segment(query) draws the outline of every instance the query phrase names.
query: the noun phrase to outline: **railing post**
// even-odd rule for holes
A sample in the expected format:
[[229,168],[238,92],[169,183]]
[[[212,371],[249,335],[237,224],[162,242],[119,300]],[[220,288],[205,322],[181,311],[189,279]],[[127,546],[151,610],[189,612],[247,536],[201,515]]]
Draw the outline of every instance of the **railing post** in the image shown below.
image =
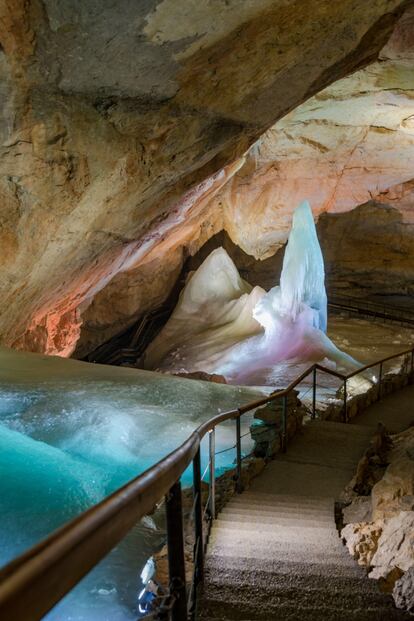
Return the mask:
[[213,521],[216,517],[215,496],[215,430],[214,428],[209,431],[209,471],[210,505],[210,514]]
[[281,448],[283,453],[285,453],[287,449],[287,413],[288,415],[287,408],[287,395],[284,395],[282,399],[282,425],[281,444]]
[[413,376],[414,370],[414,348],[411,352],[411,373],[410,371],[411,377],[411,381],[413,381],[414,380]]
[[194,505],[194,523],[195,531],[194,554],[196,585],[202,581],[204,576],[204,551],[203,528],[203,511],[202,504],[201,481],[201,466],[200,447],[199,447],[193,461],[193,483]]
[[347,379],[345,379],[344,381],[343,390],[344,388],[343,407],[344,408],[343,415],[343,422],[346,423],[348,422],[347,409]]
[[381,398],[381,388],[382,384],[383,366],[383,362],[381,362],[379,368],[379,374],[378,387],[378,391],[377,400],[380,400]]
[[181,485],[178,480],[170,489],[166,497],[166,513],[167,535],[168,557],[170,588],[175,599],[172,610],[171,621],[187,621],[187,605],[185,575],[185,565],[184,546]]
[[314,367],[313,372],[313,383],[312,404],[312,413],[311,418],[315,420],[316,414],[316,389],[317,371],[316,367]]
[[237,493],[241,493],[243,491],[242,482],[242,471],[241,448],[241,427],[240,414],[236,419],[236,436],[237,434],[236,441],[236,477],[237,475],[236,484],[236,489]]

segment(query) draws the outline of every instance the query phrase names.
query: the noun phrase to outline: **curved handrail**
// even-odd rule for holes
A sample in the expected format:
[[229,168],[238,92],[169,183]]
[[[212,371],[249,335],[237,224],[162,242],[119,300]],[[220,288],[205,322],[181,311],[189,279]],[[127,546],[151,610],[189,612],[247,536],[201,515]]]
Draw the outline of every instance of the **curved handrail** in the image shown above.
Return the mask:
[[98,503],[55,531],[49,536],[0,570],[0,618],[16,621],[36,621],[44,615],[92,569],[131,529],[140,518],[149,513],[178,480],[194,458],[199,449],[202,438],[222,422],[232,419],[239,419],[242,414],[287,395],[306,377],[314,371],[325,372],[344,381],[374,366],[407,354],[411,354],[411,372],[414,358],[414,347],[376,361],[346,375],[339,373],[316,363],[308,368],[285,388],[246,405],[217,415],[200,425],[180,446],[143,473]]

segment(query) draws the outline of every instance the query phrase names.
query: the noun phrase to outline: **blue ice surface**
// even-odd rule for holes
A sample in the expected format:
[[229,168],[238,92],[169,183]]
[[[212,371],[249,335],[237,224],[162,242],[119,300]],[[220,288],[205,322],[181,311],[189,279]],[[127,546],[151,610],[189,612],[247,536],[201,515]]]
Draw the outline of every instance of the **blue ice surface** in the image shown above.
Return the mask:
[[[0,563],[5,564],[59,526],[102,499],[180,445],[200,423],[221,411],[232,409],[263,395],[262,390],[194,381],[144,371],[117,368],[12,351],[0,347],[0,510],[2,518],[0,525]],[[141,521],[121,543],[68,595],[46,617],[52,621],[125,621],[137,618],[136,597],[141,587],[139,575],[149,555],[164,542],[163,512],[157,512],[150,520]],[[216,442],[216,451],[234,446],[236,424],[232,421],[219,427]],[[236,453],[233,449],[217,456],[216,473],[232,465]],[[202,470],[207,464],[207,440],[202,444]],[[183,476],[183,485],[191,485],[191,468]],[[246,431],[251,417],[246,417],[242,428]],[[249,440],[247,435],[244,441],[247,451]]]

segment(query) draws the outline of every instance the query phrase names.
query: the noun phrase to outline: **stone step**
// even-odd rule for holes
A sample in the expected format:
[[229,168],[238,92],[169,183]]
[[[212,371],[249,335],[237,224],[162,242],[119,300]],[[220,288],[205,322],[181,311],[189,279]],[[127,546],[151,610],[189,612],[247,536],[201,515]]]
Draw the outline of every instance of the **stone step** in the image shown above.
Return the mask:
[[305,528],[308,526],[329,526],[335,529],[335,523],[332,516],[325,515],[312,517],[311,519],[298,513],[289,514],[283,513],[273,512],[263,515],[259,511],[226,509],[219,514],[217,521],[235,523],[252,522],[258,525],[290,525],[294,523]]
[[252,585],[261,587],[265,593],[271,590],[271,594],[287,593],[293,589],[307,590],[310,592],[327,590],[327,584],[330,592],[365,594],[382,599],[383,595],[379,590],[377,582],[373,580],[367,579],[358,572],[352,575],[337,575],[330,573],[327,581],[327,571],[320,574],[302,571],[303,567],[301,564],[281,563],[276,571],[274,565],[272,575],[263,568],[263,563],[256,562],[255,566],[251,564],[250,569],[237,567],[224,567],[217,573],[217,566],[206,565],[206,579],[208,586],[205,591],[209,597],[212,593],[214,599],[214,589],[221,591],[226,588],[245,589],[250,589]]
[[242,493],[243,494],[233,496],[229,502],[247,501],[263,503],[267,505],[294,506],[298,505],[308,508],[328,508],[334,504],[334,498],[331,496],[315,496],[291,494],[287,494],[263,492],[259,492],[249,489]]
[[244,520],[238,519],[237,515],[231,515],[226,519],[222,519],[221,513],[219,517],[214,523],[214,527],[215,533],[221,529],[232,529],[240,531],[252,530],[256,531],[260,529],[261,533],[271,533],[276,536],[281,533],[286,529],[297,532],[302,530],[311,531],[317,530],[332,534],[338,537],[338,533],[334,523],[330,522],[325,522],[313,520],[304,520],[293,518],[285,519],[275,518],[270,523],[263,520],[259,517],[256,521],[251,515],[249,520],[247,514]]
[[220,603],[220,606],[227,606],[231,602],[237,602],[236,607],[239,611],[243,608],[252,609],[252,600],[260,601],[261,613],[266,609],[269,613],[276,611],[278,607],[287,606],[295,601],[300,608],[313,607],[318,601],[322,614],[325,607],[339,608],[344,610],[369,608],[393,610],[394,606],[392,598],[380,593],[375,593],[362,589],[358,590],[342,588],[339,583],[331,582],[327,585],[326,579],[324,588],[313,588],[309,586],[289,587],[287,582],[279,587],[275,583],[267,585],[256,580],[248,589],[243,585],[217,585],[209,584],[207,589],[203,591],[203,597],[204,607],[208,609],[208,602]]
[[295,514],[311,518],[315,517],[334,518],[334,505],[333,501],[329,506],[316,506],[303,505],[299,502],[295,504],[280,504],[276,502],[272,503],[268,502],[261,502],[258,500],[252,500],[248,498],[237,500],[232,500],[224,507],[223,512],[227,512],[232,510],[237,511],[251,511],[257,513],[269,514],[276,513],[288,515]]
[[242,500],[239,501],[229,502],[222,511],[222,513],[232,513],[230,512],[244,513],[251,511],[254,513],[261,513],[265,516],[278,515],[276,514],[287,516],[294,515],[298,515],[304,518],[315,519],[334,519],[334,503],[329,508],[311,509],[304,507],[303,512],[300,504],[294,505],[286,505],[282,507],[276,504],[272,505],[265,503],[261,503],[257,501],[252,502],[247,499]]
[[218,603],[210,602],[206,608],[201,607],[197,619],[204,621],[409,621],[409,617],[402,611],[379,607],[365,607],[358,609],[349,606],[346,610],[336,607],[318,607],[317,603],[310,607],[303,608],[294,604],[279,606],[273,611],[265,610],[261,612],[260,607],[244,611],[238,608],[234,611],[223,607]]
[[[205,565],[205,570],[211,575],[213,571],[222,572],[232,571],[236,570],[240,572],[249,572],[256,571],[259,565],[261,571],[270,574],[289,573],[297,575],[348,577],[363,579],[365,584],[366,573],[365,569],[361,567],[348,556],[343,557],[343,562],[339,558],[339,562],[331,563],[318,563],[308,557],[299,562],[284,558],[278,559],[270,558],[264,563],[256,558],[217,555],[210,553],[206,556]],[[375,585],[375,581],[368,581]]]
[[242,543],[249,540],[267,545],[271,545],[274,542],[284,542],[299,541],[304,544],[314,544],[326,546],[341,545],[337,531],[331,527],[314,527],[310,526],[305,529],[301,526],[280,526],[276,529],[269,525],[261,525],[259,530],[253,521],[253,532],[249,525],[241,523],[238,525],[219,520],[215,521],[210,534],[210,541],[217,543],[220,541],[229,542],[238,542]]
[[329,421],[316,420],[307,422],[304,426],[304,433],[316,433],[319,437],[323,437],[324,434],[342,434],[345,436],[350,436],[351,439],[359,436],[371,438],[376,429],[376,426],[368,425],[363,425],[352,422],[347,424],[335,421]]
[[287,514],[296,513],[305,516],[328,516],[333,517],[335,504],[333,501],[331,503],[310,505],[299,502],[293,503],[281,503],[276,501],[272,502],[265,499],[262,500],[254,498],[244,497],[243,495],[229,501],[225,506],[223,510],[231,509],[238,510],[246,510],[269,512],[275,512]]
[[226,545],[221,542],[217,544],[213,542],[209,545],[209,554],[216,556],[220,555],[224,558],[228,556],[243,559],[258,559],[264,561],[278,559],[287,558],[292,562],[311,562],[315,564],[326,564],[339,563],[343,566],[347,565],[354,566],[356,562],[349,556],[344,555],[343,550],[332,548],[328,546],[320,548],[317,544],[311,545],[298,542],[274,542],[271,546],[263,544],[259,545],[253,542],[249,542],[243,541],[239,545],[229,541]]

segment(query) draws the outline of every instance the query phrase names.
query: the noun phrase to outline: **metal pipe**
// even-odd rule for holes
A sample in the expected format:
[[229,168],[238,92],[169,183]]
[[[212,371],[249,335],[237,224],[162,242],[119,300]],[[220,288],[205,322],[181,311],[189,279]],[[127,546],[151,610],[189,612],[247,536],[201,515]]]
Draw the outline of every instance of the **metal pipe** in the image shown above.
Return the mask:
[[167,534],[168,558],[169,571],[170,591],[175,597],[172,609],[171,621],[187,621],[187,604],[185,574],[185,567],[184,544],[181,487],[180,483],[178,480],[170,489],[166,496],[166,512]]
[[240,415],[236,420],[236,474],[237,478],[236,483],[236,489],[237,493],[241,493],[243,491],[242,482],[241,475],[242,477],[242,471],[241,448],[241,426]]
[[204,552],[203,529],[203,513],[201,487],[201,463],[200,448],[199,448],[193,460],[193,492],[195,505],[194,506],[194,519],[195,537],[194,552],[195,574],[196,584],[200,583],[204,577]]
[[377,399],[380,400],[381,398],[381,388],[382,384],[383,368],[383,362],[381,362],[379,366],[379,375],[378,388],[378,392]]
[[285,453],[287,449],[287,395],[285,395],[284,397],[283,395],[282,406],[282,427],[281,448],[283,453]]
[[215,428],[209,431],[209,472],[210,502],[210,514],[213,521],[216,517],[215,494]]
[[316,414],[316,389],[317,373],[317,369],[318,368],[314,367],[313,372],[313,383],[312,404],[312,413],[311,418],[315,420]]
[[343,387],[344,391],[343,404],[343,422],[346,423],[348,422],[347,409],[347,379],[345,379],[344,382]]

